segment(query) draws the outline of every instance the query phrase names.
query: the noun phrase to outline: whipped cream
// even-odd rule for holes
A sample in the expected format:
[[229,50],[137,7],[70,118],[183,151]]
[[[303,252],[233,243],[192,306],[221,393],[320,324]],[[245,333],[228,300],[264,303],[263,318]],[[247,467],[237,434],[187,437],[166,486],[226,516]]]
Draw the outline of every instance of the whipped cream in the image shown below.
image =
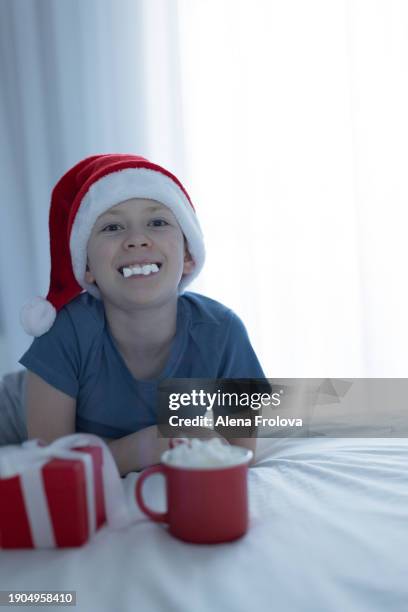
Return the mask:
[[163,456],[164,463],[180,467],[193,468],[199,468],[216,467],[236,465],[250,460],[252,456],[252,452],[243,448],[222,443],[220,439],[214,438],[212,439],[203,441],[198,439],[191,439],[184,443],[178,444],[172,449],[165,452]]

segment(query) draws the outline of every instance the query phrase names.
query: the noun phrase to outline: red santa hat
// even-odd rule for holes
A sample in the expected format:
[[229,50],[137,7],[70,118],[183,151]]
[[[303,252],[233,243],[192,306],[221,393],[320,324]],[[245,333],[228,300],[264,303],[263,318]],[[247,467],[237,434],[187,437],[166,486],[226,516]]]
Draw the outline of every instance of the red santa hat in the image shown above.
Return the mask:
[[133,198],[153,199],[167,206],[174,214],[186,238],[189,251],[195,263],[193,272],[183,277],[179,287],[180,293],[199,274],[204,262],[205,252],[202,232],[196,214],[188,193],[180,182],[172,173],[140,156],[123,154],[105,154],[88,157],[77,164],[64,175],[55,186],[52,193],[49,221],[51,260],[51,276],[47,298],[36,297],[24,306],[21,312],[21,322],[28,335],[40,336],[48,331],[54,323],[57,312],[84,290],[100,299],[100,295],[97,286],[86,283],[85,276],[87,257],[87,245],[95,220],[112,206]]

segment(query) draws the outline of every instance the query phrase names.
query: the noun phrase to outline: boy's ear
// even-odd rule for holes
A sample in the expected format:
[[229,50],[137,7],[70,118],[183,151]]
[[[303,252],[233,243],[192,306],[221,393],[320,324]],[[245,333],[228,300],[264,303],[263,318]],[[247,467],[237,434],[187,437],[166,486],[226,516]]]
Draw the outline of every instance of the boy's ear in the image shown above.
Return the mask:
[[89,284],[94,284],[95,282],[95,278],[90,272],[88,263],[87,262],[85,276],[85,281]]
[[185,244],[184,251],[184,261],[183,274],[190,274],[193,270],[195,266],[195,263],[188,249],[187,244]]

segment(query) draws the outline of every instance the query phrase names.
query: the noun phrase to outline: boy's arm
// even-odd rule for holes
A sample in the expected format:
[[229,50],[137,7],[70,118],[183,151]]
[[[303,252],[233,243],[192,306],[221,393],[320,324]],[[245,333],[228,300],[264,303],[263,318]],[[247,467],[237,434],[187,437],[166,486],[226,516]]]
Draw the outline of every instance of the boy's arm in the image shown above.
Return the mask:
[[[27,427],[28,439],[39,438],[48,444],[60,437],[75,433],[76,400],[47,383],[39,376],[29,370],[27,370]],[[161,454],[169,448],[169,438],[160,438],[157,426],[152,426],[116,440],[103,438],[108,445],[122,477],[132,471],[139,471],[149,466],[160,462]],[[203,439],[222,436],[206,428],[198,428],[177,432],[180,437],[194,436]]]
[[29,370],[27,372],[27,398],[26,402],[27,416],[27,429],[28,439],[38,438],[47,443],[49,443],[60,437],[74,433],[75,429],[76,400],[46,382],[39,376]]
[[160,462],[160,458],[162,453],[169,448],[169,439],[159,438],[158,433],[157,426],[151,426],[118,439],[113,439],[103,438],[107,444],[112,454],[121,476],[124,476],[130,472],[135,471],[139,471],[149,466]]
[[[116,440],[111,440],[104,438],[108,445],[118,467],[121,477],[132,471],[139,471],[151,465],[160,463],[160,459],[163,452],[169,448],[169,438],[160,438],[158,427],[154,425]],[[215,437],[222,439],[222,436],[207,428],[190,428],[184,431],[178,430],[179,437],[196,437],[202,439],[209,439]]]

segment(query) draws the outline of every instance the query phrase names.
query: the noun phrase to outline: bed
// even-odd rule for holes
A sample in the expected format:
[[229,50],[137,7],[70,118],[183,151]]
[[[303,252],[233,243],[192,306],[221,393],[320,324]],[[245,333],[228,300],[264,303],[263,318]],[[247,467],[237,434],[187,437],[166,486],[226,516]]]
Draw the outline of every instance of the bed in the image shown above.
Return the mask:
[[[284,612],[408,612],[408,440],[404,438],[384,439],[299,438],[291,439],[260,440],[257,464],[249,469],[250,512],[251,520],[249,533],[237,542],[208,546],[187,544],[171,538],[164,525],[154,524],[138,510],[134,502],[134,488],[138,473],[129,474],[123,482],[134,519],[133,525],[115,533],[102,528],[88,545],[78,549],[0,551],[0,590],[76,590],[77,610],[106,612],[135,610],[187,612],[269,610]],[[146,500],[157,509],[164,508],[162,476],[154,476],[145,485]]]

